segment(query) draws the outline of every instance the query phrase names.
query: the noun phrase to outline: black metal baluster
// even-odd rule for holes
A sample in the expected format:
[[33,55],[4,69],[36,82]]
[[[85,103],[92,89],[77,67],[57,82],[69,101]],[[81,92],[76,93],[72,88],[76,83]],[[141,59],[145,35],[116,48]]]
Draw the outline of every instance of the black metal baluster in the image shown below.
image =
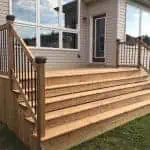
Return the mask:
[[31,82],[30,80],[31,86],[30,84],[31,90],[31,96],[32,102],[32,106],[33,108],[35,104],[34,103],[33,92],[34,94],[33,83],[33,74],[32,63],[30,63],[31,71]]
[[148,61],[147,63],[148,59],[148,52],[147,48],[145,48],[146,52],[146,69],[149,69],[147,68],[148,66]]
[[25,64],[24,70],[25,74],[24,77],[24,81],[25,83],[24,84],[25,94],[27,94],[27,82],[26,78],[27,74],[26,69],[27,65],[27,61],[25,60],[27,60],[25,54],[24,55],[24,66]]
[[34,105],[35,114],[37,114],[37,73],[35,69],[34,74],[34,81],[35,95],[35,107]]
[[[30,72],[29,74],[30,70],[29,66],[30,68],[29,63],[29,59],[27,59],[27,77],[28,89],[27,88],[28,93],[27,91],[28,95],[27,93],[29,102],[32,101],[30,99],[30,82],[29,84],[30,80]],[[31,103],[32,103],[33,102],[31,102]]]
[[22,45],[21,48],[21,55],[22,61],[21,59],[22,63],[22,87],[24,87],[24,55]]
[[2,68],[2,43],[1,30],[0,33],[0,71],[3,71],[1,70]]
[[132,45],[129,44],[128,48],[128,52],[129,62],[128,62],[130,66],[131,62],[131,49]]
[[16,78],[18,78],[18,56],[19,58],[17,47],[17,41],[18,40],[14,39],[14,48],[16,52],[16,70],[15,68],[16,72]]

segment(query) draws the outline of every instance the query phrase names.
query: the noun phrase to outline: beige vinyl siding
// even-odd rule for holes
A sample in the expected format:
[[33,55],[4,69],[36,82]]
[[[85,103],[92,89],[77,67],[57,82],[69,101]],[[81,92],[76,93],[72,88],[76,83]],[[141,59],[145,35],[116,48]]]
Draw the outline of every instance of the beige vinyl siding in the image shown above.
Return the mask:
[[120,39],[124,41],[125,39],[126,24],[126,12],[127,4],[127,0],[118,0],[118,6],[119,4],[118,9],[119,9],[118,14],[118,36],[116,36]]
[[87,64],[83,59],[82,55],[79,59],[77,55],[80,53],[77,51],[68,51],[60,50],[40,49],[33,49],[32,52],[34,56],[43,56],[47,58],[47,68],[62,68],[79,67],[80,65],[82,66],[86,64]]
[[92,3],[88,6],[89,14],[90,16],[94,16],[99,15],[106,13],[106,36],[105,47],[105,51],[106,65],[115,66],[116,64],[116,48],[117,30],[117,24],[118,6],[117,4],[118,0],[101,0],[101,1],[93,3]]
[[4,24],[6,21],[6,19],[5,19],[8,14],[9,10],[9,0],[0,0],[0,24]]

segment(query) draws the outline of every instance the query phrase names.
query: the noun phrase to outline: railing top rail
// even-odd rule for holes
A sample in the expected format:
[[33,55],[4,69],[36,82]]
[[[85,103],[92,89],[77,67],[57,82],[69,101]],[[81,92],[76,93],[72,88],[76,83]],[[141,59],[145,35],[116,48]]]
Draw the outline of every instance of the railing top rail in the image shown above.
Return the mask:
[[141,44],[141,46],[142,46],[148,49],[149,50],[150,50],[150,46],[146,43],[140,39],[136,39],[133,43],[133,41],[130,42],[126,41],[122,41],[119,39],[117,39],[117,41],[119,44],[123,44],[128,45],[129,44],[130,45],[134,44],[132,45]]
[[146,50],[150,50],[150,46],[148,44],[141,40],[139,40],[139,43],[144,47],[148,49]]
[[11,29],[13,33],[12,33],[15,37],[21,44],[24,50],[24,52],[27,56],[28,58],[32,63],[36,68],[36,66],[35,59],[28,47],[26,45],[24,41],[23,41],[15,30],[13,26],[14,25],[11,25]]
[[118,40],[116,41],[120,44],[130,45],[134,45],[138,44],[138,40],[132,41],[131,42]]

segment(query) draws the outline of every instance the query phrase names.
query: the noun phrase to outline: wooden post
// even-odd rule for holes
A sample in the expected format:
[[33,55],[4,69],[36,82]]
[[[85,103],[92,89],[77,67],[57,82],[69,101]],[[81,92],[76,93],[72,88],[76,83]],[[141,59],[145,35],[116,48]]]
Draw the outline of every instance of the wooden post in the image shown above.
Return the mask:
[[116,42],[116,67],[119,67],[119,47],[120,39],[117,39]]
[[141,38],[139,38],[138,43],[138,62],[137,67],[140,68],[141,64]]
[[14,71],[14,57],[13,42],[13,36],[11,30],[11,26],[14,22],[15,20],[15,16],[11,15],[7,15],[6,18],[8,25],[7,35],[7,39],[8,49],[7,47],[8,51],[8,67],[10,80],[11,84],[10,82],[11,86],[10,84],[11,89],[13,89],[13,81],[12,77],[13,79],[12,75]]
[[42,57],[36,57],[35,59],[35,63],[36,62],[38,66],[37,67],[37,83],[38,81],[37,86],[37,127],[38,137],[40,138],[45,136],[45,68],[46,58]]

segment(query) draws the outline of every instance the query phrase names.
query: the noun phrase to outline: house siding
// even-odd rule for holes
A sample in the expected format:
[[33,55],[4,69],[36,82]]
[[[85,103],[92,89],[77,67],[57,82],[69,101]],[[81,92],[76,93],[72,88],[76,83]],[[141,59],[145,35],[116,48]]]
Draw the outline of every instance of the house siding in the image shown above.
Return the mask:
[[101,1],[93,3],[92,3],[88,6],[89,14],[90,16],[94,16],[106,13],[106,34],[105,49],[105,53],[106,65],[115,66],[116,64],[116,46],[117,32],[117,28],[118,6],[118,1],[116,0],[101,0]]
[[125,37],[126,27],[126,12],[127,8],[126,10],[127,6],[127,0],[118,0],[118,6],[119,4],[118,9],[119,9],[118,14],[118,34],[117,35],[118,39],[122,39],[120,40],[125,41]]
[[5,19],[9,12],[9,0],[0,0],[0,24],[2,24],[6,23],[6,19]]

